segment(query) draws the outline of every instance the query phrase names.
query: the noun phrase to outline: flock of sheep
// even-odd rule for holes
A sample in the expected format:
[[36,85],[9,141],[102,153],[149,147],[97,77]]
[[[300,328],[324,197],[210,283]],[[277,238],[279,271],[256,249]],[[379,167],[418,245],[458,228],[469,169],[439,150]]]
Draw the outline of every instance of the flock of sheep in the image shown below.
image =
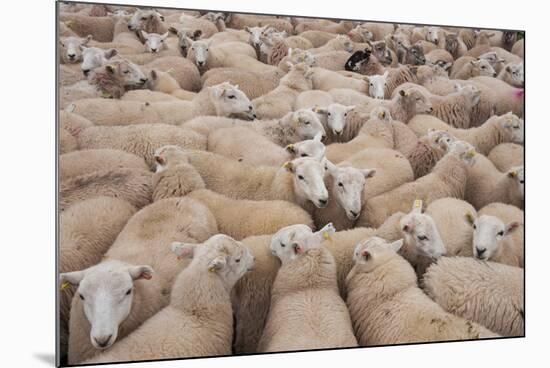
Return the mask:
[[162,10],[69,3],[59,4],[59,85],[60,329],[61,353],[69,364],[174,358],[514,336],[524,335],[523,291],[524,121],[523,40],[518,32],[174,10]]

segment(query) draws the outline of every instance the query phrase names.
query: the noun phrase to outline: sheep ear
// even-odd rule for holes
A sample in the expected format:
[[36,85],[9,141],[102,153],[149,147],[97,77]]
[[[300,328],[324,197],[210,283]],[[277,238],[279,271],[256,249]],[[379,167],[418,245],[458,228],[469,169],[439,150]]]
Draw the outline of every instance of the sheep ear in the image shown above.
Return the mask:
[[222,269],[226,266],[227,262],[225,257],[221,256],[218,256],[208,263],[208,271],[211,272],[215,272]]
[[291,173],[294,173],[295,169],[294,164],[290,161],[288,161],[283,164],[283,168],[284,168]]
[[196,248],[197,244],[192,243],[174,242],[173,242],[170,247],[173,253],[177,255],[178,259],[187,258],[193,258],[194,256],[194,252]]
[[168,31],[173,34],[179,36],[179,32],[178,31],[175,27],[172,26],[168,28]]
[[110,49],[105,51],[104,54],[104,55],[106,59],[110,59],[118,54],[118,50],[114,48],[112,48]]
[[403,223],[402,226],[402,231],[406,233],[412,233],[414,227],[412,223],[408,222],[410,223]]
[[336,165],[330,161],[325,157],[323,157],[322,163],[323,163],[325,168],[328,172],[332,174],[336,174],[338,169]]
[[164,33],[161,37],[163,40],[167,38],[169,34],[168,30],[167,32]]
[[389,244],[390,249],[391,249],[397,253],[401,248],[402,247],[404,242],[403,239],[399,239],[399,240],[393,242]]
[[141,279],[150,280],[153,276],[154,271],[153,268],[147,265],[142,265],[138,266],[133,266],[128,269],[128,271],[133,280],[139,280]]
[[68,283],[72,285],[78,286],[79,284],[85,276],[86,272],[86,270],[80,270],[82,271],[78,271],[63,273],[60,274],[60,280],[62,284],[62,287]]
[[199,39],[202,35],[202,30],[198,29],[193,32],[192,39],[195,40]]
[[247,33],[251,33],[251,31],[249,27],[247,26],[245,26],[245,30]]
[[143,38],[147,38],[149,35],[149,33],[148,33],[144,30],[139,31],[141,32]]
[[305,250],[304,247],[303,247],[297,243],[293,243],[292,245],[293,251],[294,249],[295,254],[300,254],[304,253]]
[[88,34],[90,35],[87,35],[83,42],[82,41],[81,45],[86,46],[91,39],[92,41],[92,35]]
[[469,225],[473,226],[473,225],[475,221],[475,217],[473,213],[471,212],[467,212],[465,215],[465,220]]
[[512,233],[518,229],[521,224],[519,222],[515,221],[513,221],[508,224],[505,229],[505,234],[507,235]]
[[158,79],[158,75],[156,71],[157,70],[152,69],[154,70],[151,70],[150,75],[151,75],[151,79],[156,80]]
[[286,151],[292,154],[295,154],[296,153],[295,146],[292,144],[290,144],[285,147]]
[[327,109],[320,107],[316,105],[312,109],[312,111],[316,113],[325,115],[328,112]]
[[376,169],[363,169],[362,172],[365,178],[365,179],[373,177],[376,173]]
[[400,96],[404,97],[408,96],[408,92],[404,90],[400,90],[399,92]]

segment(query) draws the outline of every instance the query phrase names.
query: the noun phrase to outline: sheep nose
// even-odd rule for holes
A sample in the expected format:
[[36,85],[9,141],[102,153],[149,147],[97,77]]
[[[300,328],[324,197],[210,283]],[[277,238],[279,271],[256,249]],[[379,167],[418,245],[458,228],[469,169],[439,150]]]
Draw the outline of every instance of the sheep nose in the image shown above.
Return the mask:
[[75,54],[68,54],[68,56],[70,59],[74,59],[75,58]]
[[202,61],[197,61],[197,65],[199,66],[203,66],[204,62]]
[[152,48],[151,50],[153,53],[158,51],[157,50],[156,48]]
[[107,346],[113,335],[112,334],[107,336],[94,337],[94,339],[98,346],[102,347],[102,348]]
[[142,83],[146,83],[148,79],[146,78],[140,78],[140,80]]
[[90,71],[89,69],[85,69],[84,71],[83,69],[83,73],[85,76],[89,76],[88,75]]
[[340,135],[344,132],[341,130],[336,130],[334,131],[336,135]]
[[478,258],[479,258],[486,252],[486,248],[476,248]]
[[131,25],[129,25],[126,27],[130,30],[132,30],[132,29]]
[[497,74],[495,71],[493,74],[493,77],[496,77],[497,75]]
[[429,110],[429,112],[433,112],[433,107],[430,107]]
[[253,110],[253,106],[251,105],[250,104],[248,110],[251,111]]
[[359,215],[359,213],[355,212],[351,210],[350,209],[350,213],[355,220]]
[[328,199],[319,199],[319,204],[323,207],[327,205],[328,201]]

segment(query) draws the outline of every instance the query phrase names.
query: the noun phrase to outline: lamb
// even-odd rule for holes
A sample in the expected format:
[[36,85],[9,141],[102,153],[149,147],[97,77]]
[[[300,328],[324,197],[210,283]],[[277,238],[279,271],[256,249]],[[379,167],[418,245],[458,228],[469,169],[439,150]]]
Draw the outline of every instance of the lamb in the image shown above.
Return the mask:
[[[430,267],[424,276],[423,289],[429,296],[445,310],[458,316],[480,324],[493,331],[504,336],[524,336],[524,273],[521,268],[490,262],[481,262],[472,258],[460,257],[453,258],[442,258],[437,263]],[[494,298],[498,294],[498,303]]]
[[299,205],[311,213],[313,204],[320,209],[328,204],[328,193],[323,180],[325,175],[326,169],[323,163],[314,158],[306,157],[295,159],[286,163],[280,168],[250,166],[209,152],[193,151],[186,151],[189,161],[197,170],[205,182],[206,188],[236,199],[267,200],[286,200]]
[[135,155],[123,151],[110,149],[96,149],[92,150],[81,150],[60,155],[59,158],[59,177],[61,181],[70,178],[75,177],[96,171],[124,168],[131,168],[141,170],[149,170],[149,168],[143,159]]
[[513,64],[511,63],[505,66],[498,75],[497,78],[502,80],[514,87],[520,88],[524,88],[524,71],[523,62],[517,64]]
[[[102,256],[106,252],[131,216],[137,211],[135,207],[121,199],[109,197],[96,197],[75,204],[60,215],[60,236],[59,243],[60,251],[59,272],[64,273],[85,269],[101,261]],[[66,355],[68,347],[69,319],[71,301],[75,291],[69,286],[64,288],[60,298],[60,337],[62,354]]]
[[68,37],[59,39],[60,48],[59,52],[61,56],[61,63],[68,64],[73,63],[77,63],[82,61],[82,49],[86,47],[93,36],[89,35],[84,38],[72,37]]
[[84,200],[98,196],[104,196],[121,198],[127,201],[139,209],[151,202],[152,189],[151,184],[151,178],[152,174],[148,171],[122,168],[123,169],[108,169],[85,174],[78,176],[69,178],[61,182],[59,191],[60,197],[59,207],[62,212],[75,203]]
[[301,63],[292,66],[288,74],[281,79],[278,87],[266,94],[253,100],[252,104],[257,115],[264,119],[273,119],[280,118],[289,112],[294,110],[294,106],[296,98],[301,92],[312,89],[312,77],[314,72],[305,63]]
[[[170,290],[177,275],[188,263],[176,261],[168,246],[172,241],[202,242],[218,232],[215,220],[209,210],[201,204],[189,198],[172,198],[156,202],[136,213],[128,222],[106,254],[102,262],[85,270],[62,274],[60,279],[78,287],[71,306],[69,345],[69,364],[77,364],[98,354],[98,349],[108,349],[118,339],[123,338],[169,303]],[[103,306],[104,313],[94,314],[90,313],[96,303],[105,302],[103,298],[96,298],[100,293],[110,301],[109,307]],[[99,288],[98,295],[93,291]]]
[[319,30],[308,30],[310,31],[305,31],[299,34],[302,37],[310,41],[314,48],[315,47],[319,47],[325,44],[330,40],[336,37],[338,35],[337,34]]
[[523,207],[524,193],[524,170],[523,166],[513,167],[506,172],[501,172],[493,165],[491,161],[481,154],[479,158],[476,162],[468,171],[468,181],[466,191],[465,199],[473,205],[477,210],[490,203],[500,202],[514,205],[521,208]]
[[182,89],[189,91],[197,92],[201,90],[201,85],[200,74],[197,68],[193,63],[186,59],[178,56],[170,56],[159,57],[141,66],[144,72],[150,73],[153,70],[168,72],[172,75]]
[[344,136],[347,116],[356,106],[346,106],[336,103],[332,103],[324,107],[315,107],[313,110],[321,117],[321,121],[327,133],[327,138],[325,143],[328,144],[337,141],[345,140],[347,137]]
[[466,218],[468,222],[473,228],[473,253],[476,258],[505,264],[516,267],[524,268],[524,233],[523,229],[524,215],[523,211],[514,206],[501,203],[491,203],[480,210],[477,217],[471,214],[467,214]]
[[181,14],[178,19],[177,26],[180,29],[185,29],[196,30],[200,31],[203,38],[208,38],[219,32],[218,31],[218,28],[214,22],[204,18],[199,18],[186,13],[179,13]]
[[[477,60],[470,57],[464,56],[456,62],[451,71],[450,77],[454,79],[462,79],[466,80],[478,76],[485,76],[496,77],[497,73],[487,60],[481,59]],[[461,59],[465,60],[464,64],[460,63]]]
[[524,147],[518,144],[514,143],[501,143],[492,149],[487,157],[495,166],[499,171],[504,172],[510,169],[515,166],[519,166],[524,165]]
[[371,237],[358,244],[354,253],[355,265],[345,281],[348,291],[347,303],[359,345],[366,346],[435,341],[489,338],[498,336],[480,325],[450,314],[424,294],[417,284],[416,276],[412,267],[397,253],[404,243],[402,239],[389,243],[378,237]]
[[418,140],[416,145],[406,156],[413,170],[415,178],[419,178],[430,173],[433,168],[436,164],[444,155],[448,150],[448,146],[454,138],[447,132],[439,130],[430,130],[427,134],[423,136]]
[[510,112],[503,115],[493,117],[480,127],[465,129],[456,129],[443,122],[435,117],[424,115],[417,115],[409,122],[408,126],[419,136],[426,134],[431,129],[441,130],[447,132],[458,139],[466,141],[473,145],[479,153],[486,155],[495,147],[500,144],[511,142],[521,144],[523,143],[523,139],[524,121]]
[[232,67],[230,68],[218,68],[212,69],[203,74],[202,79],[204,87],[209,87],[226,81],[239,87],[246,95],[251,100],[262,96],[276,88],[279,84],[281,77],[286,74],[280,68],[276,68],[268,72],[254,72],[247,69],[249,68]]
[[469,85],[462,86],[457,84],[455,87],[455,92],[444,96],[434,95],[424,88],[412,83],[405,83],[400,86],[394,91],[394,95],[400,91],[415,88],[420,89],[429,99],[433,110],[430,114],[442,120],[452,127],[465,129],[470,127],[471,121],[471,116],[474,108],[480,101],[481,92],[475,86]]
[[165,72],[159,71],[152,69],[149,76],[148,81],[148,88],[156,92],[161,92],[165,94],[168,94],[176,98],[189,101],[194,99],[197,94],[188,90],[182,89],[178,82],[174,78],[169,72]]
[[436,225],[439,233],[444,244],[447,256],[454,256],[473,257],[472,251],[473,231],[471,225],[464,220],[468,213],[476,217],[476,211],[472,205],[463,200],[455,198],[441,198],[430,203],[425,210],[425,214],[432,217]]
[[201,73],[213,68],[225,66],[225,60],[230,56],[247,56],[251,58],[256,58],[256,52],[253,47],[243,42],[228,42],[213,46],[209,40],[200,39],[195,41],[189,39],[188,41],[191,45],[187,55],[187,57],[191,62],[195,63]]
[[[91,71],[97,68],[101,67],[109,62],[114,56],[118,55],[119,51],[113,48],[105,50],[100,48],[94,47],[88,47],[82,50],[82,57],[81,70],[83,74],[87,77]],[[129,62],[128,62],[130,65],[135,66]]]
[[511,111],[516,115],[523,118],[524,102],[524,89],[512,87],[507,83],[499,79],[482,76],[476,77],[471,80],[485,85],[494,91],[496,95],[495,106],[495,113],[499,115],[507,113]]
[[287,56],[291,55],[292,50],[300,50],[301,52],[305,52],[309,49],[313,48],[313,44],[307,39],[303,37],[299,36],[290,36],[280,41],[275,43],[272,47],[267,57],[267,63],[271,65],[278,65],[280,66],[282,62],[288,60]]
[[196,149],[202,150],[206,149],[206,138],[200,134],[193,131],[184,129],[174,126],[162,124],[135,124],[137,125],[105,127],[90,127],[81,132],[78,136],[79,149],[118,149],[142,157],[149,166],[153,168],[154,160],[154,151],[159,148],[165,145],[177,145],[183,148]]
[[[270,201],[236,200],[206,189],[204,182],[199,174],[186,160],[180,153],[178,147],[164,146],[156,152],[157,171],[153,176],[153,197],[155,201],[165,198],[187,196],[200,202],[210,209],[215,218],[220,231],[238,240],[244,239],[245,237],[273,233],[282,227],[298,223],[313,225],[311,216],[298,206],[282,201]],[[264,215],[269,213],[269,218]]]
[[[314,234],[306,225],[296,225],[282,229],[272,237],[270,249],[280,259],[282,264],[274,281],[271,293],[271,303],[264,330],[258,345],[258,352],[270,352],[357,346],[357,341],[354,335],[349,315],[344,302],[339,294],[336,279],[336,263],[330,252],[321,245],[324,238],[334,232],[334,228],[330,224]],[[295,232],[291,244],[280,243],[279,237],[284,236],[286,232]],[[295,318],[288,319],[289,310]]]
[[179,124],[200,115],[226,116],[243,114],[248,117],[255,117],[251,102],[239,88],[228,83],[223,83],[216,86],[205,88],[191,101],[167,101],[148,103],[143,103],[136,101],[122,101],[93,98],[75,101],[65,108],[88,119],[97,125],[148,124]]
[[232,13],[230,20],[226,24],[227,28],[240,29],[245,29],[245,27],[260,27],[268,25],[280,31],[285,31],[289,34],[294,34],[294,27],[288,20],[267,16],[252,15],[238,14]]
[[113,40],[114,28],[116,19],[111,17],[91,17],[77,14],[63,13],[59,13],[59,21],[64,22],[69,29],[81,37],[85,37],[90,34],[94,40],[102,42],[109,42]]
[[362,213],[363,221],[374,227],[380,226],[388,217],[397,212],[406,212],[410,203],[417,199],[421,200],[428,205],[434,200],[445,197],[464,198],[469,177],[467,166],[472,164],[475,154],[474,148],[466,142],[458,141],[452,142],[449,152],[436,164],[431,173],[412,182],[403,184],[396,188],[375,197],[368,199],[365,203]]
[[[174,242],[170,247],[179,258],[193,258],[188,267],[179,273],[172,287],[170,303],[129,335],[120,341],[110,350],[84,362],[89,363],[136,361],[150,359],[228,355],[232,353],[231,345],[233,334],[233,315],[230,296],[231,290],[237,281],[254,267],[254,259],[250,252],[242,243],[222,234],[216,234],[202,244]],[[163,338],[150,338],[160,333]],[[197,310],[202,311],[198,315]]]

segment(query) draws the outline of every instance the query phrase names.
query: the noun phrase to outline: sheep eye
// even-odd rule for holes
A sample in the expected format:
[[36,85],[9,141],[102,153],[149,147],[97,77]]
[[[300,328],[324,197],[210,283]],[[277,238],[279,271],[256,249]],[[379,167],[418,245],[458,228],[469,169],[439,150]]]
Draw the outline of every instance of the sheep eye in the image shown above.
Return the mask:
[[486,67],[484,66],[482,66],[481,69],[486,69]]
[[281,242],[280,244],[282,248],[283,246],[283,249],[286,245],[285,244]]
[[164,43],[164,40],[159,41],[162,43]]
[[238,263],[240,262],[240,259],[236,259],[235,262]]
[[147,17],[142,17],[141,20],[145,21],[146,19],[147,21]]
[[520,182],[519,180],[520,184],[524,184],[524,180],[520,180]]
[[477,227],[474,223],[473,228],[475,231],[477,228]]
[[227,97],[230,99],[234,99],[237,97],[235,95],[231,95]]
[[503,236],[504,235],[504,231],[501,231],[496,234],[499,236]]
[[132,288],[131,288],[124,294],[126,295],[130,295],[132,291]]
[[300,157],[308,157],[308,155],[304,153],[300,155],[302,156]]
[[348,112],[344,113],[344,117],[347,117],[348,113],[346,113]]
[[298,175],[298,179],[303,180],[304,180],[304,177],[302,175]]
[[425,241],[423,240],[428,240],[428,238],[424,235],[421,235],[417,236],[418,240]]
[[85,300],[85,299],[83,295],[79,293],[79,296],[81,300]]
[[342,182],[340,182],[339,181],[338,186],[343,188],[344,186]]
[[331,116],[331,113],[329,112],[326,113],[328,114],[326,115]]
[[209,51],[208,47],[207,49],[206,47],[206,51]]
[[310,123],[310,121],[305,121],[304,123],[305,125],[309,125]]
[[122,73],[126,74],[129,74],[130,72],[127,70]]

